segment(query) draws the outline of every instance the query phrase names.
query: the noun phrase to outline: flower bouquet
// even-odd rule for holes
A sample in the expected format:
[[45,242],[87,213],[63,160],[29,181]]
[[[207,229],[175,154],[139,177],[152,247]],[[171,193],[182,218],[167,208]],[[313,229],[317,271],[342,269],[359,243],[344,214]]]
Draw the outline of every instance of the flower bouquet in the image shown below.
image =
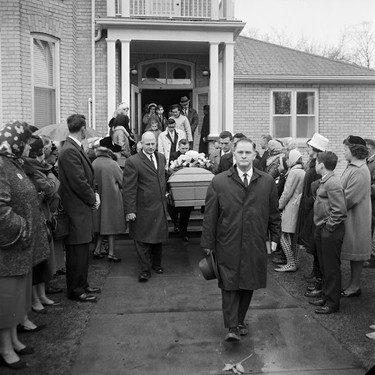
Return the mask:
[[169,171],[172,174],[168,180],[169,191],[167,197],[168,203],[176,207],[191,206],[189,207],[203,206],[205,203],[205,198],[208,187],[214,175],[208,170],[211,163],[202,152],[200,155],[198,152],[190,150],[171,163]]
[[197,151],[191,150],[180,156],[175,160],[170,163],[170,172],[174,173],[175,172],[183,168],[188,167],[194,167],[203,168],[208,170],[211,165],[211,161],[210,160],[206,158],[204,153],[198,153]]

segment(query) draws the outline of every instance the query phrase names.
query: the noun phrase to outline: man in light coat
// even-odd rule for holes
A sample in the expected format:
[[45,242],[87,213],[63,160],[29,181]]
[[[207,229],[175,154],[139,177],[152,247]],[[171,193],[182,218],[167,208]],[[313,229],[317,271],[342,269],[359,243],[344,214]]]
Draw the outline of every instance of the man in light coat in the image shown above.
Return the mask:
[[168,238],[168,233],[167,210],[165,196],[166,191],[165,170],[165,157],[156,151],[156,141],[152,132],[145,132],[142,136],[142,150],[128,159],[125,165],[123,183],[123,195],[126,220],[129,221],[129,234],[134,240],[140,266],[141,270],[139,277],[139,282],[147,282],[151,276],[151,268],[160,275],[164,272],[161,265],[162,257],[162,242]]
[[65,240],[66,250],[66,273],[68,297],[83,302],[92,302],[96,301],[96,297],[91,294],[100,292],[100,288],[90,287],[87,280],[89,263],[89,245],[93,238],[93,215],[92,210],[98,208],[100,204],[99,194],[95,192],[94,172],[90,161],[84,151],[81,142],[86,138],[86,123],[84,115],[74,114],[68,117],[67,122],[69,130],[69,136],[62,147],[59,159],[59,172],[60,186],[59,193],[61,197],[63,207],[68,215],[70,223],[68,236]]
[[170,161],[175,160],[177,155],[179,141],[182,139],[186,139],[186,135],[184,131],[176,128],[176,121],[171,117],[168,121],[168,125],[166,130],[159,135],[158,140],[158,151],[165,156],[166,160],[166,167],[168,168]]
[[190,124],[188,118],[182,114],[181,113],[181,107],[177,104],[173,104],[170,109],[172,116],[174,119],[176,123],[176,129],[179,129],[185,132],[186,136],[185,138],[187,138],[189,142],[189,144],[192,144],[193,140],[193,138]]
[[278,200],[277,189],[272,177],[252,167],[256,154],[251,140],[245,138],[238,141],[234,149],[234,156],[237,164],[230,169],[214,177],[207,191],[201,245],[206,253],[215,251],[220,279],[219,284],[222,294],[222,305],[225,327],[229,329],[225,341],[240,341],[240,336],[248,334],[245,318],[254,290],[266,287],[267,263],[267,254],[266,243],[268,230],[271,240],[271,248],[275,251],[280,235],[280,216],[278,208]]

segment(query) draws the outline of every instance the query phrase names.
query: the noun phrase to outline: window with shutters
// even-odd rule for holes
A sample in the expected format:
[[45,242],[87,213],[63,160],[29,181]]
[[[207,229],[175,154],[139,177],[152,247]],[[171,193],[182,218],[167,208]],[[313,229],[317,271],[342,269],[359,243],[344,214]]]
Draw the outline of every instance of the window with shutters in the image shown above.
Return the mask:
[[58,40],[46,36],[36,35],[32,35],[32,71],[33,93],[33,115],[35,127],[41,127],[58,122],[57,116],[58,110],[57,106],[58,100],[58,48],[59,50]]

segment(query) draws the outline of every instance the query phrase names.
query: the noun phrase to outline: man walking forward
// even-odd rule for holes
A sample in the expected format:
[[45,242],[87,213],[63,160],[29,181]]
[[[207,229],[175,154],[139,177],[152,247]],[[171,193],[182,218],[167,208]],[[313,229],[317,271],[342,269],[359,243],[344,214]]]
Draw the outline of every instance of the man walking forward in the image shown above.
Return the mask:
[[207,191],[201,246],[205,252],[214,251],[216,256],[220,278],[219,284],[222,294],[222,307],[225,327],[229,329],[225,341],[240,341],[240,336],[248,333],[245,318],[254,290],[266,287],[267,261],[266,239],[268,230],[272,243],[272,250],[275,250],[280,236],[280,216],[278,208],[278,198],[276,186],[271,176],[252,167],[256,154],[251,140],[245,138],[238,141],[234,148],[234,156],[237,163],[232,168],[214,177]]

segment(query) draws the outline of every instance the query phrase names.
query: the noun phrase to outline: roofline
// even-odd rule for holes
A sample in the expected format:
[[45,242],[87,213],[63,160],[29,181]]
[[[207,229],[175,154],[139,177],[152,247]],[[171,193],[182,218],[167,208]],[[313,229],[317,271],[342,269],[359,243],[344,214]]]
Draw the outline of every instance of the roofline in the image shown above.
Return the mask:
[[125,25],[127,28],[138,29],[150,29],[155,30],[155,28],[166,29],[173,27],[178,27],[182,29],[190,30],[193,26],[195,30],[212,31],[232,30],[235,40],[247,23],[240,21],[230,21],[218,20],[214,21],[207,19],[188,20],[176,18],[160,19],[134,18],[112,17],[104,17],[102,18],[96,18],[96,24],[101,26],[103,28],[118,28]]
[[234,74],[234,83],[311,83],[325,83],[346,84],[348,83],[353,84],[357,83],[364,84],[375,84],[375,76],[304,76],[282,75],[242,75]]
[[375,70],[371,68],[369,68],[351,63],[346,61],[331,59],[333,58],[326,57],[318,54],[305,51],[290,47],[284,46],[285,45],[276,44],[271,42],[265,41],[242,35],[239,35],[239,37],[261,43],[270,45],[276,47],[292,51],[322,59],[328,61],[341,64],[348,66],[352,68],[356,68],[360,70],[365,70],[374,72]]

